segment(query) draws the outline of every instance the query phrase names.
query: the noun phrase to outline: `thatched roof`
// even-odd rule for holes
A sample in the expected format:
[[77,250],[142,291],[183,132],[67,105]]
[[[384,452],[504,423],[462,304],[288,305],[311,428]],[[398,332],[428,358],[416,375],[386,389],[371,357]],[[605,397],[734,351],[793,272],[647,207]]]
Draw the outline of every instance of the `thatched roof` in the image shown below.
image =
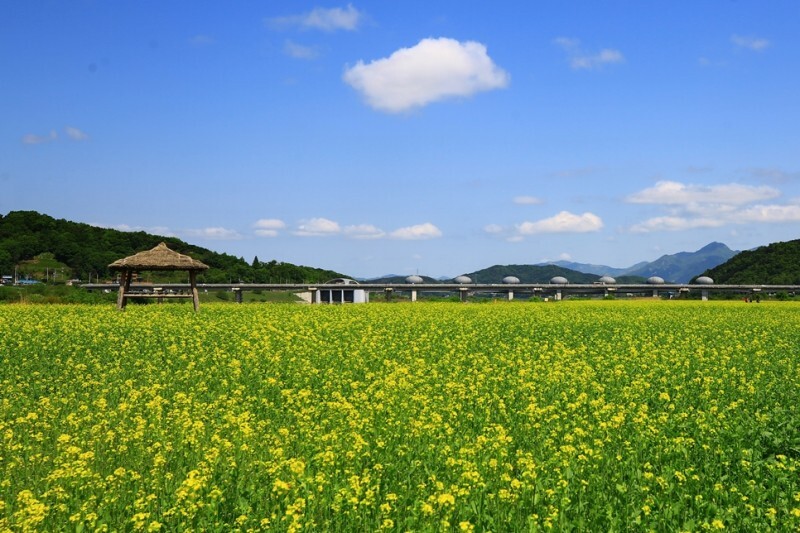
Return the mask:
[[151,249],[151,250],[140,252],[131,256],[118,260],[108,265],[111,270],[132,270],[136,271],[147,270],[167,271],[178,270],[194,271],[205,270],[209,268],[207,265],[188,256],[176,252],[168,248],[164,242]]

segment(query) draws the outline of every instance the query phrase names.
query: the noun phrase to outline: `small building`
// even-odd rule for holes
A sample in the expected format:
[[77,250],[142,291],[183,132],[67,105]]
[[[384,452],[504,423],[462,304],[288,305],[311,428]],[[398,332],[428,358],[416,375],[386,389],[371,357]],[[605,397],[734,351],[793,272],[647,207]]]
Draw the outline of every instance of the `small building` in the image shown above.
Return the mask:
[[318,303],[325,303],[329,304],[340,303],[368,303],[369,299],[368,291],[358,288],[358,282],[348,278],[336,278],[325,283],[325,285],[340,285],[343,287],[317,289],[314,301]]

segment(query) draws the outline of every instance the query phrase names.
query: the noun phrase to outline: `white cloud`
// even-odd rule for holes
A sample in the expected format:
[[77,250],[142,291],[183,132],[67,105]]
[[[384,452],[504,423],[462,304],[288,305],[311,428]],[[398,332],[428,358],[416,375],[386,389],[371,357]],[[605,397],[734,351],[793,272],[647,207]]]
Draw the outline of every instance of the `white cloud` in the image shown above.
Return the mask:
[[298,27],[302,29],[314,29],[331,32],[338,30],[354,31],[364,19],[363,13],[358,11],[351,3],[344,7],[324,8],[318,7],[304,14],[270,18],[266,20],[268,25],[275,28],[290,27]]
[[554,43],[561,47],[567,54],[571,68],[576,69],[598,69],[603,67],[604,65],[624,62],[624,57],[620,51],[615,49],[605,48],[596,53],[591,53],[586,51],[582,48],[579,39],[560,37],[554,40]]
[[491,234],[498,234],[503,233],[504,229],[501,225],[495,224],[490,224],[486,226],[485,225],[484,230],[485,232]]
[[442,232],[436,226],[431,223],[425,223],[421,224],[400,228],[392,232],[390,236],[395,239],[404,240],[418,240],[436,238],[442,236]]
[[651,218],[630,227],[630,231],[640,233],[659,231],[679,231],[700,228],[720,227],[726,225],[748,223],[780,223],[800,221],[800,205],[759,204],[746,207],[746,205],[776,198],[781,194],[779,190],[766,186],[755,187],[737,184],[729,184],[709,186],[702,185],[686,185],[681,183],[665,181],[657,183],[656,186],[630,195],[626,200],[632,203],[666,205],[670,211],[668,215]]
[[337,222],[324,218],[312,218],[300,224],[294,234],[298,236],[329,236],[337,234],[341,232],[341,228]]
[[42,136],[34,134],[27,134],[22,137],[22,142],[25,144],[41,144],[53,141],[57,139],[58,135],[55,130],[51,130],[50,135]]
[[593,213],[584,213],[581,215],[577,215],[568,211],[562,211],[556,215],[533,222],[524,222],[517,225],[517,233],[521,235],[535,235],[539,233],[584,233],[601,230],[603,227],[603,222],[598,216]]
[[653,187],[638,192],[628,196],[626,201],[631,203],[673,205],[686,205],[694,203],[741,205],[761,200],[771,199],[780,196],[780,191],[768,186],[755,187],[737,184],[711,185],[687,185],[682,183],[670,181],[660,181]]
[[509,75],[495,64],[487,54],[485,45],[473,41],[461,42],[447,38],[430,38],[421,40],[415,47],[398,49],[387,58],[378,59],[366,64],[361,61],[346,70],[343,76],[344,81],[362,94],[369,106],[385,112],[397,113],[424,106],[433,102],[452,97],[466,97],[476,93],[506,87],[509,82]]
[[764,50],[769,47],[771,43],[766,39],[749,36],[732,35],[731,40],[737,47],[759,52]]
[[218,240],[237,240],[243,238],[240,234],[234,230],[227,229],[223,227],[206,227],[208,228],[192,229],[186,230],[183,232],[186,236],[203,239]]
[[384,237],[386,235],[384,231],[372,225],[366,224],[359,225],[352,225],[344,227],[344,232],[346,236],[357,239],[376,239]]
[[758,205],[743,210],[737,214],[736,220],[739,222],[756,222],[771,223],[800,222],[800,205]]
[[543,233],[581,233],[598,231],[603,228],[603,223],[599,216],[589,212],[578,215],[565,211],[563,211],[551,217],[533,222],[526,221],[516,226],[517,233],[520,235],[531,235]]
[[287,226],[282,220],[276,219],[259,219],[253,226],[255,229],[255,235],[262,237],[274,237],[278,235],[279,230],[283,229]]
[[90,225],[97,227],[113,229],[126,232],[136,232],[141,231],[155,235],[169,237],[175,237],[178,235],[169,228],[161,226],[154,226],[150,227],[136,226],[125,224],[110,225],[98,223],[90,223]]
[[569,253],[563,252],[558,256],[559,261],[560,260],[566,261],[570,261],[572,260],[572,256]]
[[317,48],[298,44],[292,41],[287,40],[284,44],[284,53],[289,56],[298,59],[314,59],[319,56],[319,52]]
[[630,231],[634,233],[646,233],[656,231],[680,231],[692,229],[703,228],[719,227],[725,224],[724,220],[717,218],[710,218],[702,217],[696,218],[673,216],[661,216],[652,218],[631,227]]
[[88,140],[89,136],[84,132],[74,127],[68,126],[64,128],[68,137],[73,140],[77,141],[81,141]]
[[531,196],[516,196],[513,200],[514,203],[520,205],[535,205],[542,204],[543,200],[537,197]]

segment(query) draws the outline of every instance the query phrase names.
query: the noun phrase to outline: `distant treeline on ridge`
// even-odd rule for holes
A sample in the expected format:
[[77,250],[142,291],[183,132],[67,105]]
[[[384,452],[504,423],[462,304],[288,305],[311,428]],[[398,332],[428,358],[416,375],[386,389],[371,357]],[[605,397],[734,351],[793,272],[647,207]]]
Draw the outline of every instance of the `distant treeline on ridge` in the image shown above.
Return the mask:
[[[273,261],[262,262],[255,258],[251,265],[243,259],[189,244],[177,238],[153,235],[141,231],[126,232],[58,219],[33,211],[13,211],[4,216],[0,214],[0,274],[7,275],[13,273],[16,267],[28,263],[41,254],[52,254],[53,258],[70,270],[69,277],[85,281],[111,279],[114,275],[107,266],[116,260],[153,247],[162,242],[175,251],[192,257],[208,265],[210,269],[197,276],[200,283],[226,283],[242,281],[248,283],[319,283],[344,275],[328,270]],[[172,273],[159,273],[160,281],[172,277],[181,281],[186,273]]]

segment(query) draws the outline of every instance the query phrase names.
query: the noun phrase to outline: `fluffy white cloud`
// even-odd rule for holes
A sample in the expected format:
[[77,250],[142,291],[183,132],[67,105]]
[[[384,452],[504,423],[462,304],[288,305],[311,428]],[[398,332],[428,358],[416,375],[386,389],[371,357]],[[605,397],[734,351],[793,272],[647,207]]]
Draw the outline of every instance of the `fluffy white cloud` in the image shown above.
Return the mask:
[[357,239],[376,239],[384,237],[386,235],[384,231],[372,225],[366,224],[359,225],[352,225],[344,227],[344,233],[349,237]]
[[752,37],[754,36],[747,36],[733,35],[730,40],[738,47],[759,52],[764,50],[769,47],[771,43],[767,39]]
[[220,240],[237,240],[243,238],[238,232],[222,227],[206,227],[208,228],[190,229],[183,232],[187,236],[201,239]]
[[330,8],[324,8],[318,7],[309,12],[303,14],[272,18],[265,20],[268,25],[275,28],[290,27],[298,27],[304,29],[316,29],[330,32],[338,30],[354,31],[364,19],[364,15],[349,3],[345,8],[338,7]]
[[771,223],[800,222],[800,205],[758,205],[743,210],[737,214],[736,220],[742,222],[762,222]]
[[597,69],[609,64],[620,63],[624,61],[624,57],[621,52],[615,49],[605,48],[596,53],[591,53],[583,50],[578,39],[559,37],[554,40],[555,44],[561,47],[567,54],[570,65],[573,69]]
[[400,228],[392,232],[390,236],[395,239],[404,240],[418,240],[436,238],[442,236],[442,232],[436,226],[431,223],[425,223],[421,224]]
[[430,38],[421,40],[415,47],[398,49],[387,58],[378,59],[366,64],[361,61],[346,70],[343,76],[344,81],[360,92],[371,107],[383,111],[393,113],[402,112],[450,97],[465,97],[479,92],[502,88],[508,85],[510,77],[505,71],[497,66],[488,55],[484,44],[472,41],[462,42],[447,38]]
[[516,226],[517,233],[520,235],[531,235],[545,233],[581,233],[598,231],[603,228],[603,223],[599,216],[589,212],[578,215],[565,211],[563,211],[551,217],[533,222],[526,221]]
[[785,205],[769,204],[746,205],[776,198],[781,194],[779,190],[766,186],[755,187],[737,184],[729,184],[710,186],[688,185],[676,182],[664,181],[655,186],[630,195],[626,200],[631,203],[664,205],[671,212],[665,216],[655,217],[629,227],[630,231],[641,233],[657,231],[677,231],[745,223],[780,223],[800,221],[800,207],[797,203]]
[[687,205],[695,203],[708,204],[742,205],[756,201],[777,198],[781,192],[771,187],[766,186],[756,187],[737,184],[711,185],[687,185],[682,183],[670,181],[660,181],[653,187],[638,192],[628,196],[626,200],[631,203],[673,205]]
[[312,218],[300,224],[294,234],[300,236],[328,236],[337,234],[341,232],[341,228],[337,222],[324,218]]
[[543,203],[543,200],[537,197],[531,196],[516,196],[513,200],[514,203],[520,205],[535,205]]
[[68,137],[73,140],[77,141],[81,141],[88,140],[89,136],[84,132],[74,127],[68,126],[64,128]]
[[263,237],[274,237],[278,235],[279,230],[283,229],[287,226],[282,220],[276,219],[259,219],[253,226],[255,229],[255,235]]

